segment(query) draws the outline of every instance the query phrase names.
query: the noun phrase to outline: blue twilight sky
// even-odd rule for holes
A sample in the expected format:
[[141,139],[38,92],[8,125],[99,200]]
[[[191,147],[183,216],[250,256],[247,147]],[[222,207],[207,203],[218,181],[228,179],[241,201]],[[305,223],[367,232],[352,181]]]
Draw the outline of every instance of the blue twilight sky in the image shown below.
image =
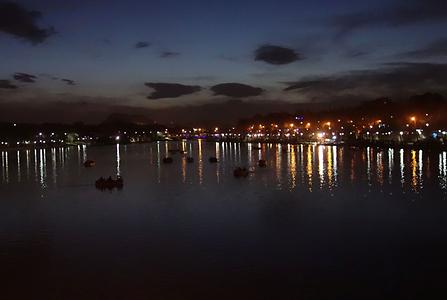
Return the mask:
[[[398,87],[416,82],[433,82],[432,78],[415,78],[408,74],[429,73],[430,68],[443,68],[447,60],[447,2],[438,0],[419,1],[415,0],[340,1],[332,0],[294,1],[242,1],[126,0],[96,0],[84,1],[34,0],[0,1],[0,13],[9,19],[0,23],[0,102],[85,102],[153,108],[201,104],[237,98],[244,101],[285,101],[292,102],[327,101],[347,97],[378,96],[382,93],[395,94]],[[403,81],[393,86],[381,82],[384,74],[396,74]],[[437,89],[444,83],[435,78],[436,85],[422,85],[420,90]],[[16,72],[36,76],[31,82],[15,77]],[[237,83],[243,86],[224,86],[218,91],[212,87],[223,83]],[[182,86],[157,86],[150,83],[182,84]],[[337,80],[350,83],[342,89],[336,84]],[[37,29],[48,33],[43,36],[29,30]],[[38,18],[31,11],[42,12]],[[60,79],[73,80],[72,84]]]

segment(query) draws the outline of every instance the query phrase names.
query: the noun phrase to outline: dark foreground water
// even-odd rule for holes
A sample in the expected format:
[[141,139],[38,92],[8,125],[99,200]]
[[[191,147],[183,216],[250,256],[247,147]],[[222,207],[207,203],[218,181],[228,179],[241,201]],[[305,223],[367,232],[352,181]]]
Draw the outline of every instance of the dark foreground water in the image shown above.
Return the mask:
[[[160,142],[151,144],[1,152],[0,197],[0,299],[385,299],[446,299],[447,281],[447,154],[422,151],[378,149],[355,149],[327,146],[295,146],[263,145],[260,151],[247,144],[194,142],[172,143]],[[122,191],[97,191],[92,183],[99,177],[118,174],[124,177],[125,185]],[[172,155],[174,162],[169,166],[160,162],[167,152],[167,148],[184,148],[196,161],[189,165],[181,154]],[[247,178],[235,179],[232,174],[234,166],[254,166],[254,173]],[[88,169],[81,164],[86,158],[96,160],[98,166]],[[267,159],[268,167],[263,170],[255,167],[259,158]],[[219,164],[209,164],[210,155],[219,157]]]

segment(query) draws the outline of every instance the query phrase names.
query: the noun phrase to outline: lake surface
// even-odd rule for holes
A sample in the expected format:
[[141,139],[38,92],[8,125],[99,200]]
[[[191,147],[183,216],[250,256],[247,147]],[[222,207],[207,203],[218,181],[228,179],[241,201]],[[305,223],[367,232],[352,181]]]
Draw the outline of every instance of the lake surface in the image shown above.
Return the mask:
[[[147,144],[43,149],[1,152],[0,195],[0,298],[5,299],[384,299],[428,299],[445,290],[447,275],[447,152],[431,153],[424,150],[360,149],[332,146],[190,142],[184,141]],[[123,190],[101,191],[94,188],[96,178],[123,175]],[[253,173],[247,178],[233,178],[233,169],[238,166],[252,167]],[[196,160],[187,164],[185,155],[168,153],[168,149],[184,149]],[[96,160],[96,167],[84,168],[82,164],[87,159]],[[169,154],[175,161],[171,164],[162,164],[162,158]],[[267,159],[267,168],[257,168],[258,159]],[[218,164],[208,163],[210,155],[218,157]]]

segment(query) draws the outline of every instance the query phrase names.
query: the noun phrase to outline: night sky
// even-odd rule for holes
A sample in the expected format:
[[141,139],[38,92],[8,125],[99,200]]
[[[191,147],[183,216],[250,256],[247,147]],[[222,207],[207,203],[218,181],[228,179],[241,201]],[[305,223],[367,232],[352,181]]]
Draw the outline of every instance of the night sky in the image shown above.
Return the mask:
[[229,112],[244,103],[245,114],[252,112],[246,107],[287,108],[290,103],[322,102],[349,103],[385,96],[399,98],[430,91],[446,94],[447,81],[447,2],[443,0],[410,0],[344,1],[324,0],[302,1],[192,1],[174,0],[146,1],[130,0],[126,1],[100,0],[88,1],[22,0],[0,2],[0,121],[76,121],[98,122],[110,112],[148,113],[152,119],[169,120],[181,114],[184,120],[198,118],[201,106],[220,105],[222,111]]

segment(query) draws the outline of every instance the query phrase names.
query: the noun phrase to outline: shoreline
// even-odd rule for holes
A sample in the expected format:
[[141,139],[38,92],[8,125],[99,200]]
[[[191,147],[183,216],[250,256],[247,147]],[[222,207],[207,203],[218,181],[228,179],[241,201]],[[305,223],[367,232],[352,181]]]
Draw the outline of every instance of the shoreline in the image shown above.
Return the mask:
[[[202,139],[186,139],[189,141],[194,141],[201,140],[207,142],[219,143],[226,142],[259,144],[302,145],[319,145],[343,147],[348,147],[354,150],[357,149],[361,149],[369,147],[389,149],[405,149],[424,150],[438,152],[447,151],[447,145],[424,142],[406,143],[373,142],[362,141],[360,142],[344,142],[324,143],[320,143],[312,141],[299,141],[263,140],[248,141],[246,140],[230,140],[208,139],[204,138]],[[91,144],[63,144],[39,146],[32,145],[20,146],[14,146],[0,147],[0,151],[16,151],[58,148],[67,148],[83,146],[96,147],[116,145],[116,143],[103,143],[97,144],[93,143]],[[134,143],[119,143],[123,145],[148,144],[158,142],[179,142],[183,139],[174,139],[172,140],[158,140]]]

